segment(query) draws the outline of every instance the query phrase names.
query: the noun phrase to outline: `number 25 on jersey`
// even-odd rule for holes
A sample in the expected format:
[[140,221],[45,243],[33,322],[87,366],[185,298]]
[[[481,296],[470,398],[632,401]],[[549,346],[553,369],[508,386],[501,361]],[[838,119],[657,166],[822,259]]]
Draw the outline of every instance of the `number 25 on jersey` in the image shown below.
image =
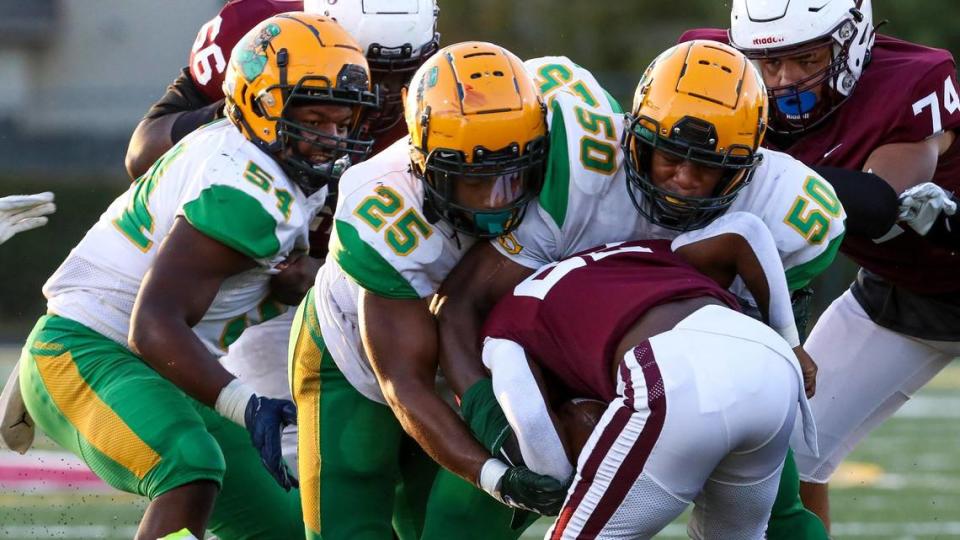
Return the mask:
[[[404,206],[403,198],[394,190],[382,185],[375,188],[376,195],[366,197],[352,213],[378,233],[384,229],[384,239],[388,246],[399,256],[409,255],[419,245],[420,237],[429,238],[432,234],[432,228],[417,213],[412,207],[401,213]],[[388,228],[388,221],[393,221]]]

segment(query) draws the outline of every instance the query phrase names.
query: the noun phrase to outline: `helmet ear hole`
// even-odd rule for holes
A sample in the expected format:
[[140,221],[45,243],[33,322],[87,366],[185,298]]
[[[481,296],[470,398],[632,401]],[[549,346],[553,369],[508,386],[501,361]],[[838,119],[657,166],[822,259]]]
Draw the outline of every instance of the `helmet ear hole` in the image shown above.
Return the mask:
[[261,103],[260,98],[252,98],[251,109],[258,117],[262,118],[266,116],[266,114]]

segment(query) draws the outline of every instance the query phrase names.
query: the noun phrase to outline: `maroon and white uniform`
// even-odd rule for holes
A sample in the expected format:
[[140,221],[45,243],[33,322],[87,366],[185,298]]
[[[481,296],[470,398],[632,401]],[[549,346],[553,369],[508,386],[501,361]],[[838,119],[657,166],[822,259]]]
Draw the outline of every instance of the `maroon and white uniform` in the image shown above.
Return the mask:
[[189,72],[197,88],[211,103],[223,98],[222,86],[224,74],[233,48],[242,36],[260,22],[279,13],[303,10],[303,0],[232,0],[223,6],[218,14],[200,28],[189,57]]
[[[819,365],[817,392],[811,403],[818,428],[820,448],[819,458],[795,446],[801,480],[824,483],[864,436],[899,409],[908,399],[960,353],[960,252],[932,244],[907,226],[894,237],[882,242],[848,235],[840,249],[862,266],[856,282],[822,314],[804,346]],[[887,144],[918,142],[945,131],[960,129],[960,104],[955,63],[951,53],[878,34],[867,65],[850,97],[824,122],[788,146],[779,148],[808,165],[822,165],[861,170],[872,151]],[[955,142],[939,159],[932,181],[948,191],[960,196],[960,143]],[[703,29],[686,32],[680,40],[697,39],[727,40],[726,30]]]
[[[610,403],[583,450],[563,509],[547,538],[649,538],[672,521],[691,501],[696,504],[689,531],[696,538],[761,538],[775,497],[781,469],[800,404],[808,417],[799,366],[788,344],[770,328],[736,311],[738,303],[727,291],[673,254],[667,241],[641,241],[611,244],[541,268],[500,301],[485,324],[484,362],[491,370],[498,399],[520,440],[526,463],[533,468],[528,453],[556,453],[556,448],[530,449],[532,445],[557,445],[560,438],[530,433],[528,424],[542,424],[545,409],[533,419],[522,402],[535,398],[525,389],[502,378],[526,363],[524,354],[542,368],[555,391],[566,397],[590,397]],[[614,350],[628,329],[650,309],[670,301],[710,296],[720,304],[702,307],[674,327],[639,344],[619,359]]]

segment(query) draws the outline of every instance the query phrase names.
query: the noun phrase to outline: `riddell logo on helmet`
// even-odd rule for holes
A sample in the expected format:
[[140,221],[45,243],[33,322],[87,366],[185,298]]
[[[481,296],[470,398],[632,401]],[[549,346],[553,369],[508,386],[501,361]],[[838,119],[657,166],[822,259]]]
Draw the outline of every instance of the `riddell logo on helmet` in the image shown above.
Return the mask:
[[768,36],[766,37],[753,38],[753,45],[768,45],[783,42],[786,40],[783,36]]

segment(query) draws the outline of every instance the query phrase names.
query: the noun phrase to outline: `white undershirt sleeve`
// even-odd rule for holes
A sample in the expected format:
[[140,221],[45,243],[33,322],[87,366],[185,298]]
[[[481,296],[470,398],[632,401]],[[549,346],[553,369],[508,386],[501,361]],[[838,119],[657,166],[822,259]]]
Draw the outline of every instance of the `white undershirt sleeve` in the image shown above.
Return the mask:
[[770,300],[769,313],[769,324],[775,330],[793,347],[799,346],[799,335],[794,318],[790,294],[782,261],[771,232],[759,217],[745,212],[733,212],[721,216],[702,229],[685,232],[672,241],[671,248],[675,251],[683,246],[723,234],[737,234],[749,243],[764,272],[769,289]]
[[539,387],[529,367],[524,349],[515,342],[505,339],[486,337],[482,354],[484,365],[491,371],[494,393],[510,425],[517,437],[525,465],[536,473],[551,476],[562,482],[569,479],[574,470],[566,455],[560,436],[556,430]]

